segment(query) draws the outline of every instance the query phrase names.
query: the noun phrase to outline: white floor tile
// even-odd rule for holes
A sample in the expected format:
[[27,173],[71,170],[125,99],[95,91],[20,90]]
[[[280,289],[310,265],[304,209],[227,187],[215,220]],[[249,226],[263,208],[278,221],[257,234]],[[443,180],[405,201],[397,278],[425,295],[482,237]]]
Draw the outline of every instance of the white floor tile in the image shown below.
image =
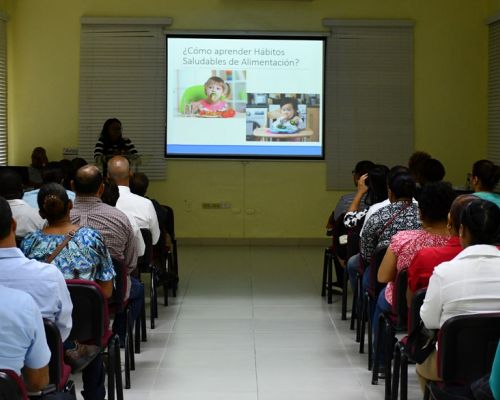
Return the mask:
[[[169,307],[163,307],[163,296],[161,292],[155,330],[148,329],[148,341],[141,344],[141,353],[136,355],[136,368],[131,377],[132,389],[124,391],[125,400],[154,400],[161,399],[184,400],[331,400],[382,400],[384,396],[384,380],[377,386],[371,385],[371,372],[367,370],[367,354],[360,354],[348,321],[340,321],[341,296],[334,296],[332,305],[319,295],[324,247],[220,246],[183,246],[179,245],[180,283],[177,298],[169,297]],[[413,366],[409,366],[409,400],[422,399]],[[81,389],[81,374],[75,377],[78,394]]]

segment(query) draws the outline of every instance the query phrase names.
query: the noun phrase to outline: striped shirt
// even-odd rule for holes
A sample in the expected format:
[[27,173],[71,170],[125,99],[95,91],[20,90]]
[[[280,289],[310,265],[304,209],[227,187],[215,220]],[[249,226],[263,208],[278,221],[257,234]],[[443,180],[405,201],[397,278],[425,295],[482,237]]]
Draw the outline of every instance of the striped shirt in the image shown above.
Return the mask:
[[121,137],[116,143],[109,143],[106,145],[100,137],[95,146],[94,153],[94,158],[97,158],[103,156],[123,155],[136,156],[138,153],[134,145],[130,139]]

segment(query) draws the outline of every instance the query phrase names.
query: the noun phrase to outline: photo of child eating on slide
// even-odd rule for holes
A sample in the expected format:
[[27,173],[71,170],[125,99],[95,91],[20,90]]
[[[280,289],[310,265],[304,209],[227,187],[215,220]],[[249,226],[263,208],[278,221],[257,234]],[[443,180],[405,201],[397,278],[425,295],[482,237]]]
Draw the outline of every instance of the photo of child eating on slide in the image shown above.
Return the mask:
[[298,105],[296,99],[288,98],[283,98],[280,103],[280,117],[275,120],[271,125],[271,132],[274,132],[278,133],[282,132],[289,133],[294,133],[305,128],[305,124],[303,120],[299,117],[298,112]]
[[235,116],[235,112],[233,109],[229,108],[227,103],[224,99],[228,97],[230,93],[230,86],[221,78],[216,76],[212,76],[204,83],[204,90],[207,97],[205,98],[191,103],[191,111],[201,117],[221,117],[226,118]]

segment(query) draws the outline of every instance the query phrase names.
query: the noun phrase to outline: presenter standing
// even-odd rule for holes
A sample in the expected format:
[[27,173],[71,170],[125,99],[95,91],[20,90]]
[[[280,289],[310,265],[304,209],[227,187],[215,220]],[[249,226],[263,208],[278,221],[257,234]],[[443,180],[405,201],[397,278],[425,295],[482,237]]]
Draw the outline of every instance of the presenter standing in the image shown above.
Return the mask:
[[130,139],[122,136],[122,126],[121,121],[115,118],[110,118],[104,124],[100,136],[95,146],[94,152],[94,156],[96,163],[106,169],[106,164],[109,159],[116,155],[121,155],[127,158],[131,164],[137,165],[139,160],[139,155],[134,145]]

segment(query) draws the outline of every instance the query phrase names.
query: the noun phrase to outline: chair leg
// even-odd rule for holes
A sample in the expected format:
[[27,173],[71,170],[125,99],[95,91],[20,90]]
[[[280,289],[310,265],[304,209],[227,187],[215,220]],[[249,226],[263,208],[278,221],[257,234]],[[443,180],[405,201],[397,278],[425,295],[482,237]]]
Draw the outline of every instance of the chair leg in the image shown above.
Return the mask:
[[[130,337],[128,337],[128,334],[126,334],[125,345],[125,389],[130,389],[131,385],[130,384],[130,344],[129,346]],[[117,368],[121,369],[121,365]],[[128,326],[127,329],[128,331]]]
[[141,329],[141,341],[143,342],[147,342],[147,334],[146,323],[146,319],[145,302],[143,302],[141,313],[141,318],[140,316],[141,323],[140,321]]
[[368,316],[369,312],[368,311],[369,302],[367,293],[364,293],[362,300],[362,307],[359,320],[360,325],[359,334],[359,353],[362,354],[364,353],[365,336],[366,328],[366,323],[369,317]]
[[124,400],[123,391],[123,387],[121,369],[120,346],[119,339],[117,335],[115,335],[113,341],[113,345],[115,349],[115,357],[114,370],[115,376],[116,396],[117,400]]
[[151,266],[150,283],[150,325],[151,329],[155,329],[155,301],[156,293],[155,276],[153,268]]
[[[353,296],[352,300],[351,317],[350,326],[350,330],[354,330],[356,328],[355,323],[357,321],[357,317],[358,297],[358,286],[357,284],[354,288]],[[359,342],[358,333],[356,336],[356,341]]]
[[378,383],[379,368],[380,360],[380,354],[379,352],[381,340],[381,336],[383,333],[383,329],[384,317],[382,313],[379,318],[378,328],[375,334],[375,345],[373,353],[374,353],[374,360],[372,366],[372,385],[377,385]]
[[127,315],[127,326],[128,344],[129,348],[130,366],[130,370],[135,370],[135,366],[134,337],[134,332],[133,327],[135,322],[131,320],[131,315],[130,310],[128,310]]
[[346,320],[347,318],[347,296],[348,284],[349,280],[347,270],[344,271],[343,279],[343,283],[342,302],[341,320]]
[[399,379],[401,366],[401,348],[399,342],[394,347],[393,365],[392,382],[391,393],[390,400],[398,400]]
[[173,297],[177,297],[176,296],[178,285],[178,276],[179,278],[178,261],[177,243],[176,239],[172,239],[173,251],[173,265],[174,273],[176,278],[173,285],[172,293]]
[[134,349],[136,354],[140,354],[141,332],[141,328],[142,312],[141,310],[141,314],[134,322],[135,327],[134,329],[135,333],[134,338],[135,343],[134,344]]
[[371,301],[368,297],[367,312],[367,320],[368,342],[368,370],[372,370],[371,369],[373,365],[373,334],[372,336],[373,327],[372,329],[373,324],[371,310]]
[[108,354],[107,370],[108,392],[108,400],[115,400],[115,347],[113,342],[113,338],[109,341],[107,350]]
[[328,253],[327,260],[327,278],[328,276],[327,283],[327,297],[328,301],[327,302],[328,304],[332,304],[333,298],[333,268],[332,255],[329,251]]
[[325,297],[326,293],[327,273],[327,254],[329,250],[327,247],[324,251],[323,268],[322,279],[321,292],[321,296],[324,297]]
[[407,400],[408,396],[407,394],[408,384],[408,359],[405,353],[403,353],[401,357],[400,379],[401,383],[400,396],[401,400]]
[[385,373],[385,400],[390,400],[392,387],[391,385],[392,381],[391,361],[392,357],[393,349],[394,351],[393,345],[395,337],[395,333],[389,320],[384,318],[385,322],[385,327],[384,331],[385,337],[385,361],[384,365]]

